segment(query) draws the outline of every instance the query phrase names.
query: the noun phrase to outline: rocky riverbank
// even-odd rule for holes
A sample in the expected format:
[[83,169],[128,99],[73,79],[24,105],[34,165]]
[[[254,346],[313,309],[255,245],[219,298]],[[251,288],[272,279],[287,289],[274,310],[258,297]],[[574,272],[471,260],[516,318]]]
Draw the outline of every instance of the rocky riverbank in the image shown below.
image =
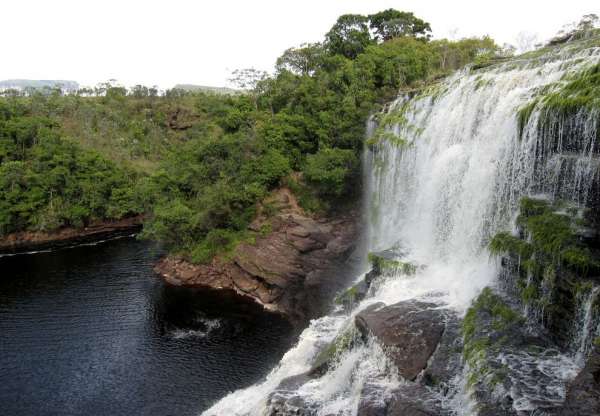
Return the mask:
[[14,254],[62,248],[72,246],[94,242],[131,234],[139,231],[142,226],[142,216],[136,216],[118,220],[93,223],[83,228],[67,227],[52,231],[47,232],[31,231],[25,231],[6,235],[0,239],[0,254]]
[[[334,277],[347,267],[347,262],[359,240],[358,213],[351,211],[332,218],[317,218],[307,214],[300,208],[294,195],[288,189],[281,189],[272,195],[268,203],[276,209],[276,213],[269,215],[262,208],[257,218],[248,228],[257,233],[255,241],[242,243],[226,258],[218,257],[209,264],[192,264],[184,259],[173,256],[164,257],[154,269],[171,285],[233,290],[242,296],[253,299],[270,311],[281,313],[295,322],[313,315],[318,308],[319,298],[327,297],[322,293],[329,293],[327,287],[337,287]],[[266,229],[270,232],[259,232]]]

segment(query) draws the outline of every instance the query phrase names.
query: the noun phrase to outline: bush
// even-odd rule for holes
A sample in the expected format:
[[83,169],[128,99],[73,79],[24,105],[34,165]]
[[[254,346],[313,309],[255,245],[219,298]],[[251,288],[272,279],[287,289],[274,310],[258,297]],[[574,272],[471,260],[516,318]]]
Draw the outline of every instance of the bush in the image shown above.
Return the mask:
[[326,196],[341,197],[347,190],[349,179],[357,175],[358,167],[358,160],[354,152],[346,149],[332,148],[320,150],[317,154],[307,156],[306,163],[303,172],[307,181],[315,186],[321,195]]

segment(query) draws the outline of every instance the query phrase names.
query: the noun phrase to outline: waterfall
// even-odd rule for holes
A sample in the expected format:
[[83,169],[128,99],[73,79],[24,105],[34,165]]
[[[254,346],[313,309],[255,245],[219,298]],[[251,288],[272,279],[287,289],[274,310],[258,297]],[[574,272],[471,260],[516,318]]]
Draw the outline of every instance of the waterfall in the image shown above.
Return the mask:
[[[592,156],[560,157],[560,152],[542,154],[545,146],[537,125],[541,110],[534,110],[523,130],[519,131],[517,112],[541,91],[561,81],[566,74],[573,74],[600,60],[600,48],[579,48],[567,47],[529,59],[516,59],[481,70],[465,69],[414,97],[400,96],[380,118],[378,127],[370,125],[372,137],[363,163],[367,170],[366,203],[369,209],[369,251],[393,249],[402,255],[402,260],[417,265],[415,276],[389,276],[371,288],[368,296],[351,312],[338,311],[316,320],[302,333],[298,342],[262,382],[230,394],[206,411],[204,415],[256,415],[271,414],[265,407],[270,395],[283,380],[296,377],[293,389],[279,388],[278,394],[284,398],[296,397],[316,415],[356,415],[359,396],[367,387],[378,386],[377,395],[383,397],[404,381],[391,371],[384,354],[375,342],[358,345],[340,356],[336,365],[320,377],[303,379],[319,351],[353,323],[358,312],[379,301],[389,305],[405,300],[416,299],[432,302],[461,316],[484,287],[496,285],[500,267],[490,256],[486,246],[495,232],[512,228],[520,197],[539,192],[552,199],[568,193],[576,200],[585,200]],[[457,373],[456,384],[440,401],[449,414],[472,414],[460,392],[465,390],[462,375]],[[560,361],[551,357],[541,365],[563,385],[565,377],[573,377],[573,371],[563,371],[569,358],[561,356]],[[536,401],[524,397],[518,402],[520,410],[530,410]],[[564,175],[552,174],[568,169],[574,172],[566,181]],[[584,127],[589,138],[595,135],[591,126]],[[564,398],[564,389],[550,400]]]
[[579,365],[583,365],[586,356],[591,348],[594,338],[599,335],[600,328],[600,324],[594,314],[594,304],[600,291],[600,287],[596,286],[580,294],[580,300],[578,322],[575,333],[573,335],[574,344],[573,346],[576,360]]

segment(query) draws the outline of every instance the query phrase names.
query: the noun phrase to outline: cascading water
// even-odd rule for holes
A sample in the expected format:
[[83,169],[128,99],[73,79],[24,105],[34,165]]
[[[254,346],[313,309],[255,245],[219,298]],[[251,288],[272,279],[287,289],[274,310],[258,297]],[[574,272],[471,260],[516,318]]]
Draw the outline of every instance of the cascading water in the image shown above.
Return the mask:
[[[414,276],[388,276],[372,286],[367,297],[351,312],[338,311],[313,321],[302,334],[297,344],[263,382],[230,394],[206,411],[203,415],[252,415],[271,414],[267,403],[287,401],[285,409],[291,414],[356,415],[360,396],[376,387],[374,397],[382,398],[404,382],[394,371],[376,342],[360,343],[339,356],[336,363],[319,377],[307,377],[317,354],[337,336],[352,326],[357,313],[379,301],[389,305],[405,300],[416,299],[432,302],[460,317],[483,288],[495,284],[500,270],[486,248],[491,237],[498,231],[509,229],[515,218],[519,197],[543,191],[549,199],[568,194],[572,200],[584,202],[591,178],[586,174],[594,161],[587,154],[571,156],[572,163],[547,154],[537,124],[540,111],[534,111],[521,132],[518,125],[517,112],[545,87],[558,83],[567,74],[573,74],[600,60],[600,48],[585,48],[572,46],[529,60],[514,60],[482,70],[464,70],[418,96],[399,98],[381,118],[378,127],[371,124],[372,136],[364,165],[368,169],[369,251],[392,249],[403,254],[402,260],[417,266]],[[559,403],[564,397],[564,382],[575,374],[575,360],[570,356],[548,352],[536,357],[516,352],[503,357],[508,368],[516,368],[523,379],[514,391],[515,409],[531,412],[542,402]],[[427,393],[427,400],[437,400],[447,414],[471,414],[475,411],[463,394],[466,385],[460,370],[452,387],[443,394],[432,390]],[[552,392],[537,386],[531,371],[543,372]],[[591,138],[596,135],[590,124],[584,133]],[[567,175],[551,174],[569,169],[573,172]],[[303,414],[297,409],[309,409]]]
[[600,325],[595,318],[594,313],[594,304],[600,292],[600,287],[596,286],[581,294],[578,320],[579,322],[573,335],[575,355],[576,360],[579,365],[583,365],[586,356],[590,349],[594,338],[599,335]]

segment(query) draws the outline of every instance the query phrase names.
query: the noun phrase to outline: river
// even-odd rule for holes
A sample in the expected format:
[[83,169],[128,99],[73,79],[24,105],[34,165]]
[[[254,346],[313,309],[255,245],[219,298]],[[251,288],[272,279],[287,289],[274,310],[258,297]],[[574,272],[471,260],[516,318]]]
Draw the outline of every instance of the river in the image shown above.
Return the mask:
[[283,319],[263,312],[258,306],[228,295],[166,286],[152,271],[152,264],[163,254],[159,248],[149,243],[127,238],[99,244],[51,252],[0,258],[0,401],[3,415],[197,415],[227,393],[261,380],[294,342],[294,331]]

